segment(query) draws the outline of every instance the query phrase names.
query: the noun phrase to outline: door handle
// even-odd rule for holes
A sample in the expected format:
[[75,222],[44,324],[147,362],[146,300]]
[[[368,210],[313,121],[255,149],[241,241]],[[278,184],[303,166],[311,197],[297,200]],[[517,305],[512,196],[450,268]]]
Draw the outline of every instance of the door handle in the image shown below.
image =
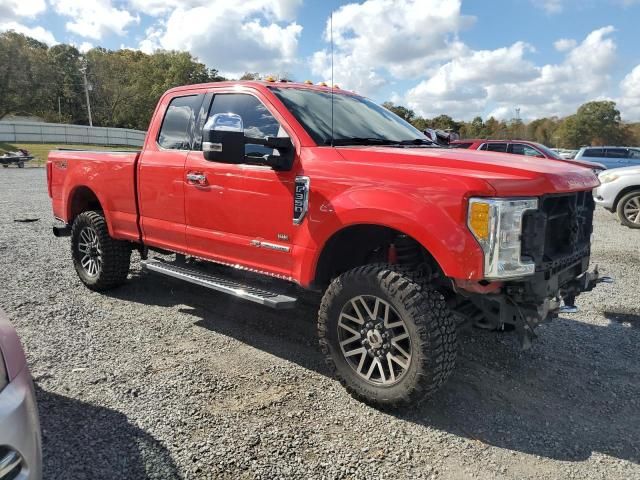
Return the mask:
[[196,172],[189,172],[186,174],[186,178],[188,182],[188,183],[198,185],[206,185],[208,184],[206,175],[202,173]]

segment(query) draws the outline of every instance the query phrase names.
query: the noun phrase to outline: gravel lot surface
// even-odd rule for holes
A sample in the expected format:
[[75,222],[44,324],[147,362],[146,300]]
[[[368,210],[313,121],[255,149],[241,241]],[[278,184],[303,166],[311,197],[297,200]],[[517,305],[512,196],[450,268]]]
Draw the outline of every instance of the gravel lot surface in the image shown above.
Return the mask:
[[[515,336],[473,330],[461,335],[458,367],[449,383],[436,397],[419,407],[390,415],[354,401],[327,372],[316,346],[314,328],[317,306],[310,301],[285,314],[156,276],[141,274],[136,263],[128,284],[106,295],[90,292],[80,284],[71,265],[69,239],[55,239],[49,230],[52,222],[44,169],[0,170],[0,305],[19,330],[35,380],[43,429],[45,479],[183,478],[260,479],[293,478],[431,478],[640,479],[640,232],[620,226],[606,211],[597,211],[594,263],[618,280],[578,299],[580,312],[540,327],[532,350],[521,352]],[[40,218],[34,223],[14,222],[26,218]]]

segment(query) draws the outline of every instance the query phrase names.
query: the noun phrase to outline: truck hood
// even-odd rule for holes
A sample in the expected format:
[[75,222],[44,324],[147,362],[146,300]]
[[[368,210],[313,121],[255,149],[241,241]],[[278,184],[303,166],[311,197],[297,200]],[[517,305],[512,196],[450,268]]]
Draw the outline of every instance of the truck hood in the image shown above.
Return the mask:
[[526,195],[537,196],[543,194],[568,192],[592,189],[600,185],[596,175],[588,168],[566,162],[535,157],[515,156],[510,154],[483,152],[469,150],[436,148],[404,148],[368,146],[337,147],[337,149],[345,160],[365,165],[385,167],[385,169],[406,170],[417,173],[425,172],[484,180],[494,189],[496,194],[501,196],[514,195]]

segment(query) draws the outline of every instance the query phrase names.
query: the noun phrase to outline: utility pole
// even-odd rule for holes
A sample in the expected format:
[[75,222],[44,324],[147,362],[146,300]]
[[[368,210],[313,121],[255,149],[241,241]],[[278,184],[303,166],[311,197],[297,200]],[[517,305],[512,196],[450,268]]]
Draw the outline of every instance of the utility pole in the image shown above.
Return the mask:
[[84,84],[86,99],[88,114],[89,124],[91,128],[93,126],[92,121],[91,109],[90,104],[89,94],[90,86],[88,83],[86,74],[87,68],[87,64],[86,59],[82,58],[81,63],[80,71],[83,75]]
[[61,108],[61,99],[59,95],[58,98],[58,104],[59,122],[62,123]]

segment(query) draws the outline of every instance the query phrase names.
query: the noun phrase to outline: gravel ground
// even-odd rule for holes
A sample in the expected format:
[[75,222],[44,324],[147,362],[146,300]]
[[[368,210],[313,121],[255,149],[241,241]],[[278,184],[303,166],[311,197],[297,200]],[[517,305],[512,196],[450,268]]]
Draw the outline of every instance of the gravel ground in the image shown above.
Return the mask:
[[[569,478],[640,478],[640,280],[640,232],[621,227],[608,212],[597,211],[594,262],[618,281],[579,298],[580,312],[540,327],[533,349],[521,353],[515,336],[474,331],[461,335],[458,368],[445,388],[421,407],[394,414],[384,413],[354,401],[327,372],[316,346],[314,325],[317,306],[310,302],[284,314],[159,277],[141,274],[135,264],[128,284],[107,295],[92,293],[80,284],[71,265],[68,239],[56,239],[49,233],[52,220],[43,169],[0,170],[0,305],[19,330],[35,380],[43,429],[45,479],[158,478],[274,479],[279,478],[449,478],[546,479]],[[34,223],[15,223],[15,219],[40,218]]]

